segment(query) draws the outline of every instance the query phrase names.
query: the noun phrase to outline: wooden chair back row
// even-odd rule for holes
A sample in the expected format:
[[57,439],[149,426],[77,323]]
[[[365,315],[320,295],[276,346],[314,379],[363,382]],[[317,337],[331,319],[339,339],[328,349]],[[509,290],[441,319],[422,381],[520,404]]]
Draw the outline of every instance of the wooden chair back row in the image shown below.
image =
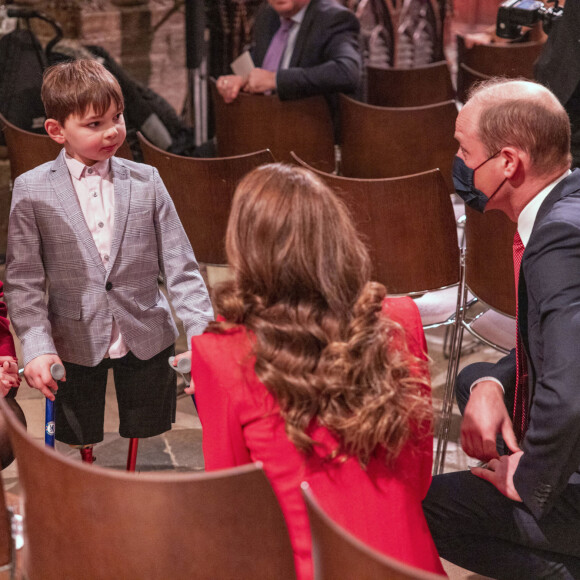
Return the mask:
[[457,143],[454,138],[455,124],[457,109],[455,102],[451,100],[437,104],[418,107],[400,108],[377,107],[359,102],[340,94],[340,103],[342,134],[342,174],[347,177],[368,178],[382,178],[409,175],[433,169],[439,168],[447,185],[448,193],[454,190],[451,176],[453,159],[457,149]]
[[309,166],[294,154],[295,161],[318,175],[341,197],[348,207],[359,232],[369,248],[373,270],[372,277],[385,285],[391,294],[404,294],[431,290],[459,283],[459,251],[455,219],[448,189],[439,169],[402,177],[379,179],[358,179],[341,177],[321,172]]
[[389,107],[413,107],[434,104],[454,99],[455,95],[452,82],[450,70],[446,61],[441,61],[413,68],[382,68],[371,66],[366,66],[367,88],[367,103],[371,105]]
[[469,84],[469,72],[461,66],[463,64],[470,69],[488,77],[499,76],[511,78],[521,77],[527,79],[534,79],[534,65],[544,46],[544,42],[536,41],[517,43],[500,43],[478,44],[468,47],[464,36],[457,34],[457,92],[459,100],[464,102]]
[[269,149],[277,161],[291,162],[290,152],[295,151],[314,166],[326,171],[333,171],[335,167],[335,159],[333,126],[329,107],[324,97],[320,96],[296,100],[282,101],[275,95],[254,95],[241,93],[233,103],[226,104],[217,91],[215,80],[211,80],[211,87],[216,119],[216,135],[218,155],[222,157],[234,156],[260,150]]
[[82,578],[86,580],[109,580],[113,578],[137,578],[141,580],[176,579],[295,579],[293,554],[283,514],[270,484],[259,465],[247,465],[212,473],[176,473],[138,474],[86,465],[65,456],[32,439],[14,418],[4,401],[0,399],[0,409],[8,425],[19,469],[19,479],[24,501],[26,538],[25,543],[24,572],[29,580],[60,580],[64,578]]
[[145,162],[157,168],[164,183],[170,194],[198,260],[206,264],[226,264],[225,247],[225,236],[232,198],[238,182],[246,173],[262,164],[274,162],[274,158],[269,150],[226,158],[198,159],[171,154],[158,148],[148,141],[142,134],[137,133]]

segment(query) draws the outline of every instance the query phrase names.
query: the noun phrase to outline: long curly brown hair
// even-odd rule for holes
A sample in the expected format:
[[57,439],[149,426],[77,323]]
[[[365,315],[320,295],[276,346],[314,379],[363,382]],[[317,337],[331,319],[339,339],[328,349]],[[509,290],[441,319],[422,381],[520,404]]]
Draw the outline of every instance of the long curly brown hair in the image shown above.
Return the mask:
[[353,455],[365,466],[378,446],[384,447],[388,464],[395,459],[406,442],[431,431],[432,414],[426,373],[417,372],[418,361],[406,351],[403,330],[381,312],[386,290],[381,284],[369,282],[370,264],[367,250],[359,238],[345,206],[321,180],[305,169],[281,164],[270,164],[252,171],[239,184],[234,197],[226,238],[228,260],[233,272],[233,280],[218,288],[215,295],[217,310],[227,322],[213,322],[207,331],[220,333],[230,324],[241,324],[255,334],[255,373],[279,403],[288,436],[298,449],[310,454],[314,443],[307,431],[315,419],[338,436],[341,448],[333,453]]

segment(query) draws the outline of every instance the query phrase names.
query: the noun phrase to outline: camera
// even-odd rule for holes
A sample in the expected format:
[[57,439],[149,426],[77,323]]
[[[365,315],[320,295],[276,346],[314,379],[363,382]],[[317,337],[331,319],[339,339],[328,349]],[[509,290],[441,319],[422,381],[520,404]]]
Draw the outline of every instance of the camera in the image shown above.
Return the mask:
[[506,39],[518,39],[522,34],[522,27],[533,27],[537,22],[542,21],[543,30],[547,34],[549,34],[553,22],[562,16],[563,8],[558,6],[558,0],[552,0],[554,3],[554,7],[547,8],[542,1],[536,0],[506,0],[500,6],[497,13],[496,32],[497,36]]

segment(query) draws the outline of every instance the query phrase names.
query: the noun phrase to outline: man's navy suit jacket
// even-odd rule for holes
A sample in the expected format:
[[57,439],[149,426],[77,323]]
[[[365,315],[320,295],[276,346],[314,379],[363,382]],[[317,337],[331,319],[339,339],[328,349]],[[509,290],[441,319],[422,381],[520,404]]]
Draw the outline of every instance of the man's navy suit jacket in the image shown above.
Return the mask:
[[[529,426],[521,446],[524,452],[514,476],[514,483],[521,498],[536,518],[540,519],[553,505],[570,480],[580,484],[580,174],[580,170],[576,170],[552,190],[539,209],[534,226],[523,256],[518,289],[518,324],[528,360],[530,409]],[[513,406],[516,368],[515,349],[500,360],[489,374],[500,380],[506,391],[506,404],[510,410]],[[479,378],[473,375],[466,380]]]

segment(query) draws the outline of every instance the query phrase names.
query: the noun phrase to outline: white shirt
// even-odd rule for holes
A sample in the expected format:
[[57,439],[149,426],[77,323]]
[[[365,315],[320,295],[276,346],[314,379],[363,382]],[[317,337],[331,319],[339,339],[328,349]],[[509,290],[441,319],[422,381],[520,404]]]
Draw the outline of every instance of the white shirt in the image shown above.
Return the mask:
[[[114,212],[115,206],[114,187],[110,169],[110,160],[99,161],[92,166],[86,166],[81,162],[65,154],[65,159],[71,178],[85,221],[92,236],[104,266],[108,271],[110,267],[109,261],[114,228]],[[123,339],[116,321],[113,319],[111,338],[108,354],[111,358],[119,358],[126,355],[129,350]]]

